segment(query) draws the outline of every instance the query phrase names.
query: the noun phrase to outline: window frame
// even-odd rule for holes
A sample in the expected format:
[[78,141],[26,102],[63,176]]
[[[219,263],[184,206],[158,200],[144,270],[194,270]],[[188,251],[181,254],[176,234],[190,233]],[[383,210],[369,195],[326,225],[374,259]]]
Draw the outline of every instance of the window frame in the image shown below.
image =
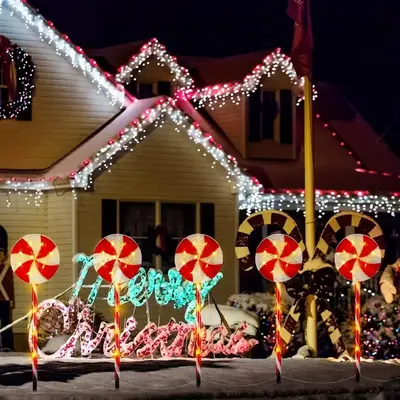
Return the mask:
[[[215,236],[216,224],[216,204],[213,202],[202,202],[175,200],[162,200],[136,199],[116,198],[118,199],[102,198],[101,217],[103,222],[103,201],[115,201],[116,207],[115,213],[116,221],[115,228],[116,226],[116,233],[121,233],[120,213],[121,203],[153,203],[155,207],[155,216],[154,214],[155,227],[162,225],[162,204],[188,204],[195,205],[195,231],[191,234],[202,233],[202,226],[206,226],[202,221],[201,214],[202,216],[202,206],[205,213],[205,208],[212,205],[212,212],[213,224],[212,229],[213,236]],[[160,269],[162,265],[162,260],[160,256],[156,256],[155,263],[155,268]],[[102,236],[103,234],[103,224],[102,226]],[[176,237],[171,239],[177,239]],[[208,212],[210,212],[209,208]]]
[[[268,142],[273,140],[279,143],[292,145],[294,141],[296,125],[296,115],[295,96],[292,88],[288,89],[284,88],[280,88],[276,89],[264,87],[260,87],[258,92],[256,92],[259,96],[260,111],[259,112],[259,133],[258,137],[261,139],[258,142],[254,140],[250,140],[250,125],[251,127],[250,118],[250,99],[247,99],[246,104],[246,113],[245,111],[246,119],[246,143],[253,143]],[[291,143],[282,143],[281,136],[281,92],[284,90],[290,90],[292,93],[292,138]],[[271,92],[275,93],[275,100],[277,105],[278,111],[274,119],[273,128],[273,138],[263,138],[263,92]],[[254,96],[255,92],[249,95]]]
[[[162,221],[161,215],[162,209],[162,204],[195,204],[195,230],[199,232],[201,227],[200,210],[202,202],[187,201],[177,200],[154,200],[130,199],[120,198],[118,199],[114,199],[117,203],[117,222],[116,226],[117,232],[115,233],[120,233],[120,203],[153,203],[155,206],[155,226],[161,225]],[[106,198],[101,200],[107,200]]]
[[[140,81],[136,80],[132,82],[130,82],[130,85],[126,85],[127,91],[131,90],[132,92],[132,87],[130,90],[129,87],[131,85],[135,85],[135,89],[132,93],[132,96],[133,95],[139,99],[147,99],[145,98],[138,97],[139,92],[141,84],[152,85],[152,91],[154,95],[153,97],[162,96],[172,97],[174,94],[175,90],[175,86],[173,81],[167,81],[163,80],[151,81],[146,80]],[[170,86],[170,93],[169,95],[161,94],[159,92],[159,82],[169,82]]]

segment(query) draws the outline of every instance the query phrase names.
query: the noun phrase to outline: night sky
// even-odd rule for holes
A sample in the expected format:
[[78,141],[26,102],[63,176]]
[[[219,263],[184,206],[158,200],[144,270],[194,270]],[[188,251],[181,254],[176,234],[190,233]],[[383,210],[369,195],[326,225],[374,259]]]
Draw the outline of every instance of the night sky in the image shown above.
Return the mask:
[[[165,44],[168,50],[175,55],[223,56],[281,47],[286,53],[290,53],[292,33],[292,23],[286,15],[287,0],[252,0],[248,1],[206,0],[139,1],[131,0],[102,1],[98,0],[30,0],[31,4],[35,7],[62,32],[68,34],[74,43],[84,48],[94,48],[155,37]],[[381,135],[385,133],[385,140],[400,152],[400,85],[398,77],[400,70],[400,0],[363,1],[359,0],[312,0],[312,12],[315,47],[314,56],[314,82],[323,81],[337,84]]]

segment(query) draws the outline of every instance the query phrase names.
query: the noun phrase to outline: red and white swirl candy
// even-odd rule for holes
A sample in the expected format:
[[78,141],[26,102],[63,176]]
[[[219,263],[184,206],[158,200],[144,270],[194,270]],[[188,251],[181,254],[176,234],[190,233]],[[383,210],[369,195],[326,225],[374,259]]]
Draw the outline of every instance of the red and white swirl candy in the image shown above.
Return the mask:
[[197,283],[201,283],[213,278],[220,272],[223,264],[223,252],[217,241],[208,235],[200,234],[193,234],[183,239],[177,247],[175,254],[175,266],[180,273],[186,280]]
[[356,281],[361,282],[372,278],[379,270],[381,263],[381,252],[379,247],[375,240],[368,236],[363,234],[351,234],[343,239],[337,246],[335,254],[335,264],[338,271],[343,277],[351,281]]
[[299,271],[302,265],[303,257],[302,251],[298,243],[290,236],[283,234],[272,234],[262,240],[256,250],[255,262],[258,269],[262,276],[267,279],[274,282],[285,282],[293,278]]
[[26,283],[35,285],[43,283],[51,279],[58,270],[60,262],[60,253],[55,243],[49,237],[39,234],[28,234],[19,239],[15,244],[11,250],[10,263],[13,270],[17,277]]
[[141,266],[142,260],[142,253],[137,243],[131,238],[125,235],[119,234],[112,234],[100,240],[95,249],[93,255],[93,261],[96,272],[105,280],[108,282],[116,284],[121,284],[127,282],[137,274]]

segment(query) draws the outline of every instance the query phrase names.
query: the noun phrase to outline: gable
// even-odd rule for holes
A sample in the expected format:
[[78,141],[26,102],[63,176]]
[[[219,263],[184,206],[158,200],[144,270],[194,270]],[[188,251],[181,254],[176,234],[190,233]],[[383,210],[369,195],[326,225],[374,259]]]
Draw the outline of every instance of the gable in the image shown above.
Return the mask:
[[164,123],[155,128],[143,141],[135,146],[134,151],[125,153],[113,166],[110,173],[104,173],[94,181],[94,192],[107,190],[107,194],[111,195],[110,190],[122,198],[128,198],[132,197],[139,200],[151,200],[202,201],[206,202],[218,196],[233,195],[232,186],[226,178],[226,172],[220,165],[216,165],[212,169],[213,157],[207,154],[202,146],[193,142],[184,130],[177,131],[177,125],[167,117]]
[[[69,60],[63,57],[61,50],[41,39],[35,27],[29,27],[29,20],[24,22],[20,15],[23,7],[29,8],[23,3],[7,0],[3,4],[0,16],[0,33],[8,38],[12,44],[16,44],[30,55],[35,66],[34,94],[32,104],[32,121],[0,120],[2,137],[7,139],[7,152],[0,158],[0,169],[42,169],[46,168],[70,151],[111,118],[119,111],[121,104],[121,91],[113,84],[100,76],[100,70],[97,80],[93,79],[86,67],[86,77],[81,67],[73,67],[72,62],[76,50],[71,45],[71,56]],[[24,161],[21,165],[20,156],[24,152]],[[10,3],[19,9],[10,9]],[[28,18],[28,10],[24,16]],[[54,42],[58,37],[54,36]]]
[[193,86],[194,82],[187,69],[177,63],[177,58],[168,53],[164,45],[160,44],[157,39],[154,38],[147,43],[143,45],[138,53],[132,55],[128,63],[119,68],[116,77],[119,82],[127,84],[133,80],[138,72],[140,73],[143,69],[151,63],[165,68],[169,73],[176,85],[178,87],[187,89]]

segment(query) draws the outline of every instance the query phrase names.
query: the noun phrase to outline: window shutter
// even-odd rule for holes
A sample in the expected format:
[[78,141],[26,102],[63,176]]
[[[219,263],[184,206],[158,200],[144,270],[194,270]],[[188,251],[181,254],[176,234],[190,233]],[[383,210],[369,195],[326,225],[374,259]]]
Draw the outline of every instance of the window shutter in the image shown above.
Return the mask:
[[278,106],[276,102],[275,93],[274,91],[263,91],[262,96],[262,139],[274,139],[275,135],[274,134],[274,127],[275,119],[278,114]]
[[250,94],[247,104],[248,108],[248,138],[250,142],[259,142],[261,139],[261,91],[259,87],[255,92]]
[[117,233],[117,200],[107,199],[103,199],[102,202],[102,238],[108,235],[112,234]]
[[280,142],[284,144],[292,144],[293,140],[293,106],[292,94],[291,90],[281,90],[280,93]]
[[[30,105],[24,110],[19,113],[16,119],[20,121],[32,121],[32,116],[33,98],[34,94],[33,92]],[[19,93],[21,90],[22,82],[19,78],[18,80],[18,70],[17,73],[17,88]]]
[[157,89],[158,95],[171,96],[171,82],[167,81],[158,81],[157,86],[158,84]]
[[208,235],[214,238],[215,236],[215,205],[211,203],[201,203],[200,206],[200,220],[201,222],[200,231],[203,235],[204,234]]

